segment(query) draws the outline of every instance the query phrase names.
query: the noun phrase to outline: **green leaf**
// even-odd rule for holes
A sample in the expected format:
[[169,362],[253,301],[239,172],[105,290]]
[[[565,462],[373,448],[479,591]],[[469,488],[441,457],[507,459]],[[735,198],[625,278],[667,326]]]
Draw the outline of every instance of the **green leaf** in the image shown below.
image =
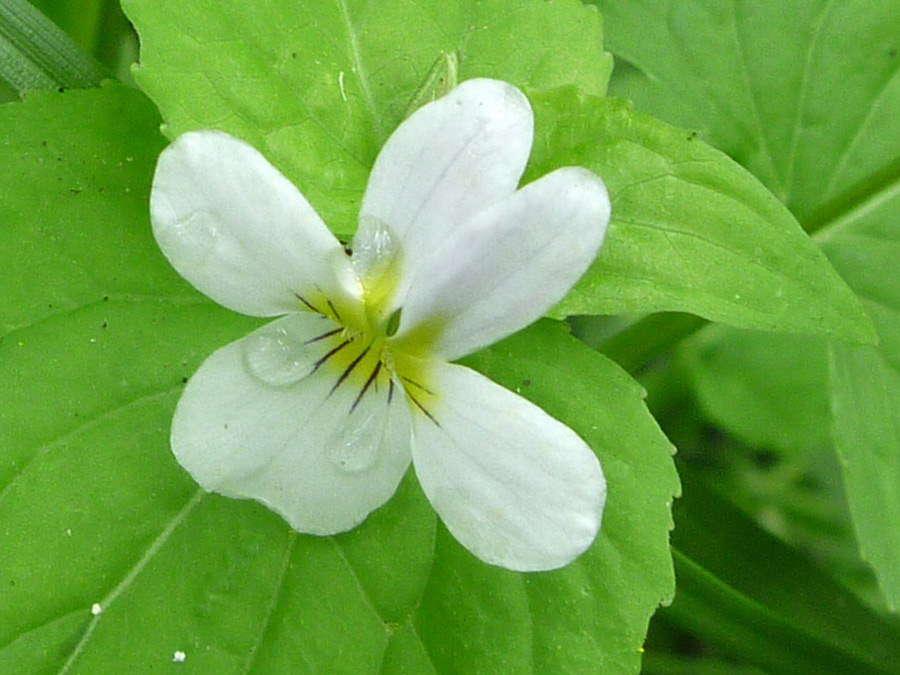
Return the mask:
[[730,654],[774,674],[898,673],[900,660],[900,625],[879,616],[795,549],[790,548],[760,528],[690,471],[683,468],[685,496],[676,503],[675,515],[678,523],[673,539],[679,587],[674,604],[661,612],[661,618],[670,618],[692,628],[704,640]]
[[20,94],[30,90],[65,88],[83,88],[99,86],[102,80],[108,76],[101,65],[80,49],[74,41],[26,0],[0,0],[0,83],[7,85]]
[[576,0],[523,0],[513,8],[503,0],[453,0],[425,3],[414,0],[390,0],[376,4],[365,0],[305,0],[301,2],[181,2],[177,0],[126,0],[123,6],[139,32],[142,45],[140,69],[134,74],[139,84],[161,108],[169,138],[195,128],[219,128],[252,143],[298,186],[335,233],[347,236],[355,231],[359,202],[377,151],[403,118],[440,54],[458,53],[460,80],[488,76],[539,89],[575,83],[586,91],[603,94],[613,64],[602,48],[600,20],[595,8],[585,8]]
[[825,241],[825,251],[863,299],[882,339],[878,347],[854,348],[838,344],[831,344],[831,398],[834,417],[834,440],[841,458],[851,511],[857,528],[862,554],[875,570],[889,605],[895,610],[900,606],[900,279],[896,273],[900,252],[900,196],[899,192],[881,206],[871,210]]
[[[616,53],[635,66],[612,89],[634,98],[639,107],[674,123],[696,129],[751,170],[783,200],[811,232],[837,270],[861,298],[878,331],[879,347],[859,350],[831,344],[831,392],[834,438],[843,461],[847,492],[863,554],[873,566],[890,606],[900,607],[900,505],[900,448],[895,415],[900,357],[900,288],[896,280],[900,199],[900,116],[900,8],[895,0],[828,2],[824,0],[712,5],[694,0],[671,4],[660,0],[599,0],[607,21],[607,38]],[[783,362],[789,364],[792,351],[785,346]],[[765,364],[757,361],[746,367],[762,370]]]
[[671,599],[674,583],[668,546],[671,500],[679,488],[669,445],[643,404],[639,387],[614,364],[569,336],[557,323],[545,322],[470,358],[470,364],[536,402],[578,432],[599,454],[610,488],[603,529],[593,547],[573,565],[554,573],[521,575],[483,565],[459,546],[438,523],[411,472],[390,502],[350,533],[328,538],[297,535],[262,505],[204,494],[176,463],[169,449],[168,428],[183,382],[213,349],[249,332],[259,322],[218,308],[181,281],[159,253],[150,233],[146,203],[153,166],[163,144],[154,107],[136,92],[118,86],[99,90],[30,96],[24,103],[0,107],[0,127],[9,142],[0,147],[0,242],[7,254],[7,273],[0,277],[0,380],[11,384],[0,412],[0,672],[52,673],[159,672],[168,668],[177,650],[186,653],[185,668],[201,673],[410,672],[505,672],[505,665],[526,665],[526,672],[582,672],[637,673],[646,626],[658,603]]
[[796,457],[805,451],[827,447],[830,442],[830,413],[827,387],[828,373],[827,345],[822,339],[805,336],[788,336],[747,331],[737,331],[721,327],[709,327],[687,343],[682,352],[694,389],[704,410],[711,419],[745,442],[753,446],[778,450]]
[[[422,606],[434,619],[431,627],[436,641],[460,600],[476,602],[465,580],[478,573],[481,588],[476,597],[480,611],[505,631],[531,632],[533,643],[529,673],[638,672],[641,647],[649,618],[658,604],[670,601],[674,586],[668,542],[671,500],[681,492],[670,454],[674,451],[644,406],[640,387],[613,363],[566,334],[553,322],[545,321],[465,360],[469,365],[541,406],[550,414],[568,424],[597,451],[610,488],[602,530],[592,550],[573,565],[553,574],[517,577],[518,593],[530,611],[529,627],[523,626],[521,617],[512,622],[495,603],[494,589],[513,584],[510,574],[481,565],[461,560],[461,548],[445,537],[451,558],[436,557],[436,573],[449,576],[451,587],[435,588],[435,598],[427,591]],[[481,632],[468,615],[453,618],[452,637],[461,653]],[[498,661],[493,668],[477,668],[461,667],[458,672],[521,672]]]
[[603,177],[611,194],[613,216],[608,237],[595,264],[556,310],[560,314],[684,311],[741,327],[829,335],[864,343],[873,340],[871,325],[857,300],[791,216],[754,178],[719,152],[683,132],[632,110],[622,101],[577,95],[572,89],[533,95],[538,136],[526,181],[568,163],[585,166]]
[[900,98],[900,38],[897,0],[792,0],[776,3],[712,3],[695,0],[673,3],[662,0],[590,0],[602,9],[606,22],[607,43],[622,61],[632,65],[616,83],[614,92],[634,100],[638,108],[680,126],[698,130],[708,140],[745,166],[773,191],[805,225],[821,217],[823,207],[854,187],[867,183],[873,168],[891,164],[900,153],[900,135],[883,132],[895,126]]

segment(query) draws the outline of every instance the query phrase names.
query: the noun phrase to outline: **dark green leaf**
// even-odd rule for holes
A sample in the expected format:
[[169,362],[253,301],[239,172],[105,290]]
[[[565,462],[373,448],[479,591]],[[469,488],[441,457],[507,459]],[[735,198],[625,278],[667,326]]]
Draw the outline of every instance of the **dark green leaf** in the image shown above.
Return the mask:
[[567,314],[672,311],[690,312],[732,325],[779,331],[832,335],[863,343],[873,340],[872,328],[858,301],[786,209],[749,174],[725,156],[686,133],[641,114],[619,100],[579,96],[572,89],[533,95],[539,133],[526,181],[565,164],[584,165],[603,177],[611,194],[613,213],[610,231],[598,259],[556,311]]

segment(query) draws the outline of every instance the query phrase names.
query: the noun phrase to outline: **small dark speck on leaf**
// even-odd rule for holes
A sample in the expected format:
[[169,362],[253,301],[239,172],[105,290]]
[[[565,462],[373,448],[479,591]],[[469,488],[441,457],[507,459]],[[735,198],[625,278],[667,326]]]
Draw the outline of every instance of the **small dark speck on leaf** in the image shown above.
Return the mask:
[[523,387],[527,387],[531,385],[531,381],[530,379],[526,379],[522,381],[522,385]]
[[182,383],[186,384],[188,382],[188,378],[189,377],[185,376],[181,378]]
[[298,56],[297,52],[292,52],[291,54],[291,58],[296,59]]
[[46,140],[43,140],[41,143],[42,147],[47,147],[48,143]]
[[104,321],[102,324],[101,328],[106,329],[108,326],[108,322]]
[[70,189],[70,193],[73,195],[76,195],[80,194],[82,190],[80,189]]
[[106,295],[102,297],[102,301],[106,302],[107,301],[109,300],[109,296],[106,296]]

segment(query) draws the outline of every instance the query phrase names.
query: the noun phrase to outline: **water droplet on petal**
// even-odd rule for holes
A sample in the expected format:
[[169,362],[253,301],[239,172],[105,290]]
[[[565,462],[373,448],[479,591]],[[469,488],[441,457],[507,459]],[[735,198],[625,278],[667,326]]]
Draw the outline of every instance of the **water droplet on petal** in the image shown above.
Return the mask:
[[358,230],[354,238],[352,263],[360,279],[376,279],[384,273],[398,253],[398,244],[389,227],[379,219],[369,216],[365,216],[360,219]]
[[352,473],[362,472],[373,466],[377,458],[379,446],[387,423],[387,415],[384,409],[373,411],[357,410],[351,413],[345,423],[329,440],[326,446],[326,453],[329,460],[336,468]]
[[265,326],[251,334],[243,340],[244,364],[249,372],[263,382],[272,386],[286,386],[296,383],[308,375],[314,370],[316,362],[329,347],[328,339],[315,339],[338,328],[337,324],[315,315],[290,315]]

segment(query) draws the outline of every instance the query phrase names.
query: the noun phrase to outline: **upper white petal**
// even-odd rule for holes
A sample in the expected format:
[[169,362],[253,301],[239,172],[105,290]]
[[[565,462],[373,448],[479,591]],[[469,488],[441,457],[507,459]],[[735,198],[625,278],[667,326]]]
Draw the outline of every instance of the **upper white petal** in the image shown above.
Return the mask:
[[402,318],[396,338],[398,343],[425,335],[434,353],[448,360],[454,360],[513,333],[539,318],[561,299],[592,263],[604,239],[610,215],[610,203],[606,189],[600,178],[585,169],[570,167],[557,170],[526,186],[500,203],[462,224],[433,249],[417,270],[402,308]]
[[520,571],[548,570],[566,565],[590,546],[599,530],[606,493],[606,484],[597,457],[573,431],[521,397],[460,365],[435,363],[428,381],[434,395],[425,400],[432,419],[413,408],[413,463],[422,488],[450,532],[475,555],[489,563]]
[[180,136],[160,156],[153,181],[150,202],[153,231],[160,248],[178,272],[203,293],[224,306],[246,314],[266,317],[298,309],[296,293],[336,301],[346,297],[359,297],[360,291],[343,249],[296,187],[249,144],[219,131],[195,131]]
[[[268,353],[253,361],[254,350],[260,349],[259,336],[294,335],[298,329],[290,316],[276,322],[284,331],[268,326],[211,354],[190,380],[178,404],[172,424],[171,445],[176,458],[203,488],[232,497],[256,499],[282,515],[296,531],[329,535],[351,529],[392,496],[410,461],[410,432],[409,409],[399,393],[392,396],[385,382],[369,387],[361,397],[361,387],[346,381],[335,388],[341,373],[328,361],[293,383],[291,357],[307,362],[328,352],[335,344],[333,339],[311,340],[329,329],[327,319],[307,337],[310,354],[299,348],[284,358]],[[361,346],[349,345],[347,354]],[[300,320],[309,322],[311,314]]]
[[[406,276],[423,255],[460,223],[515,191],[527,162],[533,137],[533,117],[529,103],[520,91],[508,83],[486,79],[474,79],[462,83],[446,96],[422,107],[401,124],[386,143],[375,162],[361,206],[359,230],[353,242],[354,257],[362,274],[371,264],[371,251],[378,248],[376,238],[388,236],[399,246],[402,277]],[[397,294],[402,297],[406,285],[402,278]]]

